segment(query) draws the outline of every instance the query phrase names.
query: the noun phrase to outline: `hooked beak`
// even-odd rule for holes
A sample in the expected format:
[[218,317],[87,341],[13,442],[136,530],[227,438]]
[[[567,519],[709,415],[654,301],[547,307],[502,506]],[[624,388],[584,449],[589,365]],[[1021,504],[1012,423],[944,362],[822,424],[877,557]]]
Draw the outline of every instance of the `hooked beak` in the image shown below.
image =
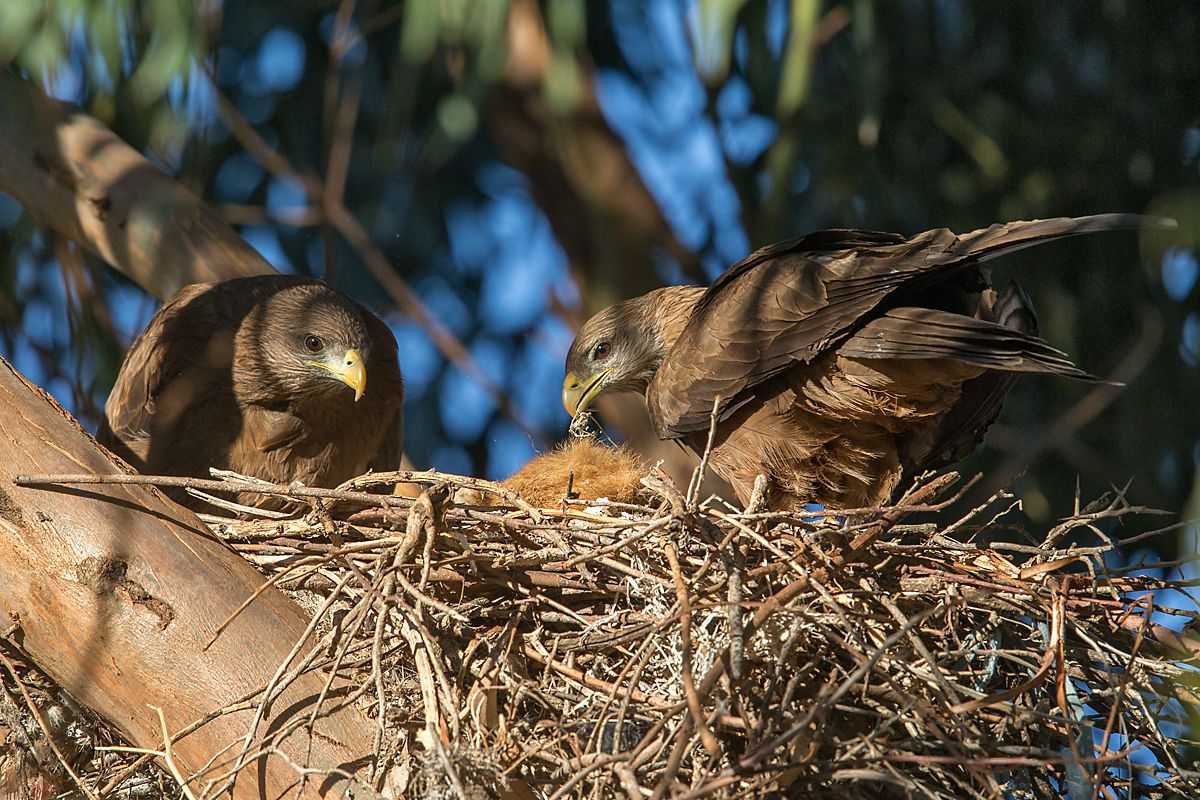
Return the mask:
[[564,381],[562,397],[564,406],[570,415],[574,418],[581,412],[586,410],[596,395],[600,393],[600,389],[605,379],[614,368],[610,367],[593,377],[586,385],[582,385],[574,373],[568,373]]
[[342,363],[333,365],[316,361],[308,361],[310,365],[324,369],[332,373],[340,380],[355,391],[355,403],[359,400],[365,391],[366,381],[366,371],[365,364],[360,353],[355,349],[349,349],[345,354]]

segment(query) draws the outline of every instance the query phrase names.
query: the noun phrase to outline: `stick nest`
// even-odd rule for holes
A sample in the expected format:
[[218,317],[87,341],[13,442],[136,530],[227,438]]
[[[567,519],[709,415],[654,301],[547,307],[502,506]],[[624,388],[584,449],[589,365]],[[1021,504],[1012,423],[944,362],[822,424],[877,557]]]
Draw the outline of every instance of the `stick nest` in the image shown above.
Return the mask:
[[[373,507],[334,498],[315,501],[302,519],[209,520],[213,530],[319,619],[316,666],[356,687],[354,701],[380,730],[371,781],[387,797],[429,798],[858,797],[1159,797],[1196,795],[1197,641],[1159,624],[1158,611],[1196,620],[1196,612],[1162,608],[1151,593],[1187,587],[1187,580],[1147,577],[1148,566],[1108,569],[1115,547],[1162,531],[1114,541],[1107,535],[1128,516],[1159,513],[1128,505],[1120,494],[1104,497],[1046,532],[1023,529],[1005,493],[967,514],[949,512],[954,474],[925,478],[894,507],[841,515],[746,513],[717,500],[691,501],[658,474],[647,475],[632,502],[563,499],[552,508],[535,508],[503,486],[430,472],[366,477],[346,489],[415,478],[428,487],[415,501],[389,496]],[[462,506],[464,488],[497,504]]]

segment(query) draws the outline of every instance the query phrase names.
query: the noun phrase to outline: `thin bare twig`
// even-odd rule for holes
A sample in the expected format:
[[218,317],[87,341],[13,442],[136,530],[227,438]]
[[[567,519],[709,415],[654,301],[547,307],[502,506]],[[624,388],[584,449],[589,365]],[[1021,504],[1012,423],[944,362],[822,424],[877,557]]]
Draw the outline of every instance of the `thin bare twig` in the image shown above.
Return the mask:
[[[313,627],[270,684],[244,703],[258,715],[301,671],[321,669],[327,680],[315,714],[348,702],[363,708],[376,726],[374,781],[408,795],[418,786],[448,798],[484,790],[567,798],[655,793],[727,799],[787,794],[839,800],[863,780],[886,781],[920,796],[992,798],[1007,791],[997,774],[1020,770],[1047,785],[1064,785],[1067,763],[1111,765],[1086,769],[1093,797],[1154,797],[1114,769],[1143,770],[1125,751],[1108,752],[1113,737],[1151,749],[1162,787],[1183,795],[1196,793],[1199,777],[1178,757],[1187,723],[1181,708],[1200,708],[1200,698],[1180,680],[1196,657],[1182,635],[1150,618],[1192,581],[1178,574],[1136,575],[1155,564],[1109,566],[1119,542],[1111,537],[1060,548],[1019,518],[973,509],[908,526],[904,518],[916,509],[948,509],[951,477],[925,479],[896,506],[865,511],[851,523],[703,504],[690,510],[683,494],[653,477],[646,483],[664,503],[608,505],[608,515],[565,509],[435,507],[359,490],[400,480],[457,486],[482,482],[413,472],[371,476],[347,485],[307,517],[278,521],[220,520],[221,537],[313,610]],[[311,719],[307,714],[199,771],[217,786]],[[1118,494],[1080,514],[1063,535],[1083,536],[1106,519],[1129,520],[1143,512]],[[1079,732],[1106,732],[1094,757]],[[987,544],[1001,537],[1031,542],[1005,551]],[[1200,609],[1169,609],[1194,626]],[[969,530],[974,544],[966,546],[947,535]],[[739,636],[730,610],[745,612]],[[307,781],[310,768],[297,762],[297,775]]]

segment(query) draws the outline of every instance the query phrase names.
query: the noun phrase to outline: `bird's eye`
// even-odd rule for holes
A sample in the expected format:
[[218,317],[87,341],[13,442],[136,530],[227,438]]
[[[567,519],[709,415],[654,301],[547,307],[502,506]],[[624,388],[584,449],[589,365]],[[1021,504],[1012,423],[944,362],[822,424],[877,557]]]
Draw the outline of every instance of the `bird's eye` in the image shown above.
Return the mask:
[[324,349],[324,343],[320,338],[314,335],[308,335],[304,342],[306,349],[313,353],[318,353]]
[[607,342],[602,342],[596,346],[592,356],[594,360],[601,360],[607,358],[611,352],[611,345]]

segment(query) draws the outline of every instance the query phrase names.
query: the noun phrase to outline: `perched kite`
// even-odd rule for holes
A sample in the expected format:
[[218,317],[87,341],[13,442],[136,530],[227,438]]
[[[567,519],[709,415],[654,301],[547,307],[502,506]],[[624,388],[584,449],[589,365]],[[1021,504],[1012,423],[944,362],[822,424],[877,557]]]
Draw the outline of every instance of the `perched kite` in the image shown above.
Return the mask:
[[[272,275],[193,285],[180,290],[159,310],[129,352],[107,403],[97,439],[143,473],[209,478],[209,467],[227,469],[275,482],[330,488],[368,469],[398,469],[402,451],[402,382],[395,339],[385,324],[364,307],[317,281],[292,276]],[[281,507],[280,499],[243,492],[239,503],[270,508]],[[206,504],[180,493],[179,500],[197,509]]]
[[1075,234],[1162,224],[1154,218],[1113,214],[1001,224],[963,236],[936,229],[908,239],[896,234],[849,230],[822,231],[761,249],[726,271],[710,287],[668,287],[611,306],[585,323],[567,354],[563,404],[574,417],[600,393],[643,391],[656,433],[703,454],[716,407],[716,423],[710,463],[746,503],[758,474],[767,476],[772,509],[794,509],[812,501],[834,509],[884,505],[904,475],[953,463],[968,455],[981,441],[1018,373],[1049,373],[1095,381],[1038,336],[1037,321],[1028,298],[1014,282],[996,293],[984,262],[1003,253]]

